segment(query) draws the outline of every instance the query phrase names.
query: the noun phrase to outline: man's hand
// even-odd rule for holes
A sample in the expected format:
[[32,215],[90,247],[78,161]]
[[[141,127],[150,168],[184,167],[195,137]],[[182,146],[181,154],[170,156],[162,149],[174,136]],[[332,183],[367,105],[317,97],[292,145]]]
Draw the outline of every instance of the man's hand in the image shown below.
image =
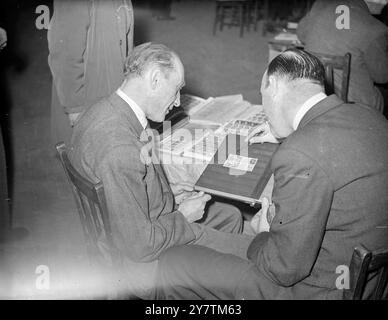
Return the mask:
[[204,192],[200,192],[187,198],[179,205],[178,209],[186,218],[189,223],[194,222],[202,218],[202,217],[204,213],[204,209],[206,204],[211,198],[211,196],[207,194],[204,194]]
[[256,127],[248,136],[245,141],[251,143],[249,144],[256,143],[262,143],[266,142],[273,143],[279,143],[279,141],[275,138],[270,129],[269,124],[266,122]]
[[194,191],[193,184],[192,184],[188,182],[181,182],[174,184],[170,184],[170,186],[175,198],[175,202],[178,204],[182,203],[185,199],[197,193],[195,192]]
[[77,120],[80,114],[81,113],[69,113],[68,115],[71,127],[73,127]]
[[268,232],[270,228],[270,225],[272,221],[275,214],[275,210],[274,206],[270,204],[268,199],[264,197],[262,200],[262,207],[260,211],[253,217],[250,224],[256,233],[264,232],[264,231]]

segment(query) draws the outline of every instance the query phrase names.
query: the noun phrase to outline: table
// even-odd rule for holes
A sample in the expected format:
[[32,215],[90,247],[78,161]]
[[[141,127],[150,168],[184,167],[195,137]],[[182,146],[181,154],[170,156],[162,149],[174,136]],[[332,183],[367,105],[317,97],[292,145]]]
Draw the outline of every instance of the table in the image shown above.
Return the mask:
[[[165,172],[168,179],[170,183],[176,183],[186,181],[190,183],[195,184],[203,172],[210,161],[203,160],[199,160],[192,157],[182,155],[160,154],[160,160]],[[270,200],[272,197],[272,193],[274,180],[272,175],[260,197],[259,201],[261,201],[263,197],[267,197]],[[203,125],[195,124],[188,122],[179,129],[186,129],[192,133],[196,129],[209,129],[209,125]]]
[[292,48],[298,48],[303,49],[303,45],[299,40],[294,32],[282,32],[273,38],[268,41],[269,50],[269,54],[268,61],[271,62],[277,55],[286,50]]

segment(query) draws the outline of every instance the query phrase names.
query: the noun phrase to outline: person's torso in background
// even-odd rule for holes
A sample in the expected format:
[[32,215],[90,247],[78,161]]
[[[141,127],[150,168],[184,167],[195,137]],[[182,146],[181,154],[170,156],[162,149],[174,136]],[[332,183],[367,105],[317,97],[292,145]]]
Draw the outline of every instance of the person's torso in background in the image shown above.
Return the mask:
[[[351,57],[351,62],[348,100],[364,104],[381,110],[383,104],[383,100],[381,94],[375,86],[367,67],[366,62],[367,57],[365,56],[364,51],[375,36],[384,26],[376,19],[359,9],[351,9],[349,20],[350,24],[349,29],[338,29],[336,24],[339,14],[335,13],[336,6],[333,6],[314,14],[308,29],[303,40],[305,44],[305,49],[310,51],[335,55],[343,55],[350,51]],[[341,71],[335,69],[335,81],[336,93],[341,86]]]
[[85,85],[86,105],[91,105],[104,97],[109,95],[120,86],[124,78],[124,64],[127,57],[132,50],[133,46],[133,10],[131,1],[125,0],[93,0],[91,5],[90,18],[90,23],[87,40],[88,42],[85,54],[86,63],[85,78],[86,78]]

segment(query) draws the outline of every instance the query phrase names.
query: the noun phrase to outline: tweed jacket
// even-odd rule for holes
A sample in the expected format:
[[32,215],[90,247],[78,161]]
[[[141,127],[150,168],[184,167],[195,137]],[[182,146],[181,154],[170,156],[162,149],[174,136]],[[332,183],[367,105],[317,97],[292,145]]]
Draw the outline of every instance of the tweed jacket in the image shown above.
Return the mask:
[[157,259],[161,252],[173,245],[188,244],[196,239],[193,230],[197,224],[189,224],[184,216],[179,211],[175,210],[174,196],[161,166],[152,162],[148,163],[142,158],[141,153],[148,140],[142,138],[143,128],[131,108],[117,94],[113,93],[84,112],[75,126],[69,153],[69,158],[74,167],[84,176],[92,181],[102,181],[106,197],[114,241],[118,249],[133,261],[146,262]]

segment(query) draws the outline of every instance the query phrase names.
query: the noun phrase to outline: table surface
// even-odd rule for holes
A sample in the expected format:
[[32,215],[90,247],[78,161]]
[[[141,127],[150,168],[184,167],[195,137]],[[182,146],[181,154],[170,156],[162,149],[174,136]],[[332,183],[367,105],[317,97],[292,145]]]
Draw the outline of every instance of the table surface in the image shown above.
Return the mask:
[[[161,162],[167,177],[170,183],[176,183],[185,181],[190,183],[195,184],[203,172],[210,161],[199,160],[187,156],[181,155],[180,156],[168,154],[166,157],[161,157]],[[273,186],[273,174],[267,184],[261,196],[260,197],[259,202],[264,197],[271,199]],[[194,125],[189,122],[181,128],[191,127]],[[195,126],[199,129],[206,127],[198,124]]]

